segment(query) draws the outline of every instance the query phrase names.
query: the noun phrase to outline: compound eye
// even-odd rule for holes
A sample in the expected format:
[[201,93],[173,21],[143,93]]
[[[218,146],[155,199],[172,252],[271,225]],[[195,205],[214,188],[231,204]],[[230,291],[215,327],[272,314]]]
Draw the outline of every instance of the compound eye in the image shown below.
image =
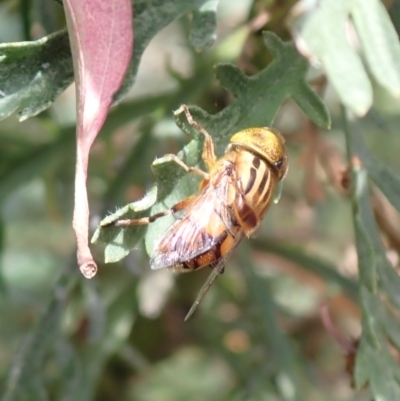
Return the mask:
[[283,158],[278,161],[274,163],[274,166],[278,168],[279,169],[281,168],[284,162],[284,159]]

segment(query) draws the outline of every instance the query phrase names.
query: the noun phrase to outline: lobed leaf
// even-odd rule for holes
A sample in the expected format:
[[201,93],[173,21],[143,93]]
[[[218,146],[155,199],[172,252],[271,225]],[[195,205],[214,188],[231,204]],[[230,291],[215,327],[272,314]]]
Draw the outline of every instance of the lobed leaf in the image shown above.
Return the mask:
[[[216,115],[211,115],[198,108],[190,107],[190,111],[194,119],[199,123],[212,135],[218,156],[222,155],[230,137],[239,130],[252,126],[270,126],[281,105],[294,94],[301,105],[308,104],[304,108],[313,120],[325,127],[330,127],[330,117],[324,105],[315,93],[307,88],[304,79],[307,69],[307,63],[298,54],[292,44],[282,42],[275,34],[269,33],[264,36],[265,43],[276,58],[266,68],[256,75],[249,77],[243,74],[237,67],[227,64],[217,65],[216,74],[222,85],[234,94],[236,99],[227,107]],[[158,192],[157,202],[152,208],[150,214],[154,214],[167,209],[182,199],[195,193],[199,178],[184,173],[183,169],[178,166],[167,157],[157,160],[152,167],[157,177]],[[178,156],[189,166],[201,165],[202,136],[189,126],[182,114],[175,115],[177,124],[182,130],[193,138],[182,150]],[[146,244],[147,252],[151,255],[155,242],[173,221],[173,216],[157,220],[146,228]],[[131,244],[123,243],[127,248],[121,251],[121,255],[130,251],[135,246],[137,239],[135,235]],[[107,223],[110,219],[127,218],[125,214],[118,214],[107,217]],[[109,227],[100,227],[100,230],[109,230]],[[107,243],[106,235],[102,241]],[[134,228],[128,228],[124,230],[134,230]],[[105,253],[108,254],[107,244]]]
[[398,294],[400,286],[400,278],[388,262],[386,255],[374,217],[369,197],[367,171],[360,156],[365,150],[359,133],[351,132],[344,120],[348,151],[348,155],[351,167],[351,194],[356,241],[356,245],[359,262],[360,292],[360,302],[362,310],[362,333],[356,359],[354,378],[357,388],[363,387],[366,383],[370,385],[375,398],[387,401],[398,398],[400,394],[400,368],[390,352],[389,339],[395,344],[399,344],[399,340],[396,330],[399,326],[399,322],[393,322],[394,316],[389,316],[386,305],[379,293],[386,293],[395,307],[400,309],[400,304]]

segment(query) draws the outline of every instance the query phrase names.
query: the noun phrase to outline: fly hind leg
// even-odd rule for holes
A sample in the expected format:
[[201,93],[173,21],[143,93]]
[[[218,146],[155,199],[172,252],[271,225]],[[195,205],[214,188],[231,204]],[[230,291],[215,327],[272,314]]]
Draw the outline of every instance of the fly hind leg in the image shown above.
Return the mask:
[[183,110],[184,113],[189,124],[204,136],[204,142],[203,149],[202,158],[209,172],[215,164],[217,159],[215,153],[214,146],[212,138],[208,132],[198,123],[194,120],[187,106],[182,103],[181,107],[177,110],[175,114],[179,114]]
[[147,225],[153,222],[159,218],[173,214],[188,207],[196,197],[191,196],[179,202],[173,206],[169,209],[163,212],[157,213],[151,216],[135,219],[130,219],[118,220],[112,223],[109,223],[103,226],[103,227],[107,226],[122,227],[143,225]]

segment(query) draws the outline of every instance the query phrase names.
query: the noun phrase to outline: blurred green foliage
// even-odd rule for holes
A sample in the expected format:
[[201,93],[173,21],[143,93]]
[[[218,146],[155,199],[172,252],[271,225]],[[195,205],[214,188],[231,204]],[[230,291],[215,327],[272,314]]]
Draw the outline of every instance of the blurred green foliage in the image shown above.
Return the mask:
[[[88,184],[93,232],[105,216],[125,213],[146,215],[164,209],[195,190],[197,183],[159,158],[168,153],[178,153],[190,166],[200,162],[198,137],[179,118],[175,123],[172,112],[182,103],[199,105],[191,109],[195,117],[212,133],[220,156],[231,134],[247,126],[274,124],[285,135],[291,165],[279,204],[272,207],[254,239],[243,242],[197,311],[186,324],[182,320],[209,271],[180,276],[167,271],[150,272],[147,259],[155,240],[171,222],[168,218],[138,232],[113,233],[122,241],[111,245],[108,233],[98,234],[107,245],[93,245],[100,272],[91,282],[78,273],[71,222],[75,157],[73,93],[68,89],[47,111],[20,123],[14,113],[0,124],[0,400],[196,400],[316,400],[400,400],[400,326],[399,317],[400,187],[398,72],[400,7],[398,1],[302,1],[254,0],[229,1],[139,0],[135,4],[136,52],[121,97],[135,84],[122,103],[112,110],[92,150]],[[51,90],[44,96],[36,91],[47,87],[31,81],[45,51],[37,41],[31,45],[0,44],[0,94],[0,114],[29,106],[35,110],[22,116],[36,115],[60,90],[66,81],[44,77]],[[7,42],[31,40],[63,28],[62,8],[42,0],[0,1],[0,41]],[[291,35],[312,66],[287,41]],[[62,47],[61,70],[70,63]],[[26,56],[29,62],[19,71],[16,67]],[[119,262],[103,265],[105,248],[108,259]],[[18,95],[10,98],[5,96],[10,88]]]

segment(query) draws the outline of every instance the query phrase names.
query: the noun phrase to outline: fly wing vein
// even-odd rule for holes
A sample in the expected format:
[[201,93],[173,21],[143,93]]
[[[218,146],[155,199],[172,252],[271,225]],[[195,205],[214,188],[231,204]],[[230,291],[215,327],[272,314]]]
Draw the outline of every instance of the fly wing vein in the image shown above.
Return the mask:
[[218,243],[221,234],[227,229],[226,224],[232,220],[233,216],[232,212],[227,203],[227,195],[230,184],[232,185],[230,176],[222,173],[212,179],[210,183],[206,186],[193,203],[188,208],[182,217],[173,224],[161,238],[156,248],[155,252],[156,256],[151,261],[151,268],[156,269],[172,267],[191,259],[205,252]]

